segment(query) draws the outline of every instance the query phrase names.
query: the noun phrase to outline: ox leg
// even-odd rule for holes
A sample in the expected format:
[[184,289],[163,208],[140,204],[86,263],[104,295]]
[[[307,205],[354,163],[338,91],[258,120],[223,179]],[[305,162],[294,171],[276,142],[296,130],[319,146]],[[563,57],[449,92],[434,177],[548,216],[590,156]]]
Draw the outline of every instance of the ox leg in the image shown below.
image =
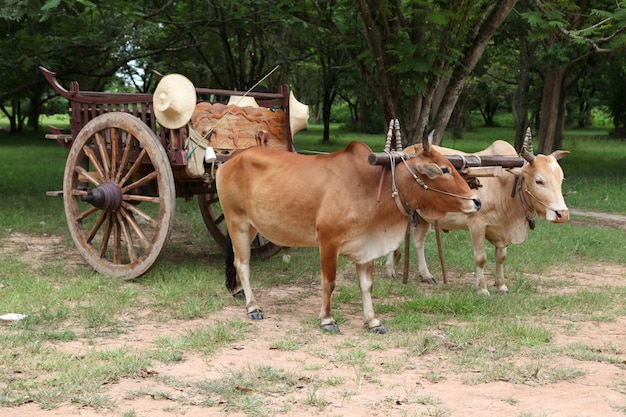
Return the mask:
[[507,254],[507,246],[503,247],[496,247],[495,252],[496,273],[495,284],[497,291],[503,294],[508,294],[508,289],[504,276],[504,264]]
[[476,281],[477,293],[485,295],[490,295],[486,287],[486,283],[484,277],[484,267],[486,263],[485,235],[476,233],[470,231],[474,255],[475,264],[476,270]]
[[397,278],[395,267],[396,264],[399,264],[401,257],[401,253],[399,248],[394,251],[389,253],[386,258],[384,273],[384,276],[388,278]]
[[431,227],[429,223],[422,219],[413,227],[413,240],[416,250],[418,262],[418,268],[421,281],[431,284],[435,284],[436,281],[428,268],[424,252],[425,240],[428,233]]
[[336,250],[326,249],[320,248],[321,273],[322,277],[322,304],[319,319],[320,317],[320,325],[323,330],[332,333],[338,333],[340,330],[332,315],[331,304],[332,293],[335,287],[337,262],[338,262],[338,254]]
[[[243,232],[231,237],[233,242],[234,256],[234,263],[237,273],[238,286],[244,293],[245,297],[247,314],[250,319],[256,320],[260,320],[264,319],[262,311],[258,305],[251,288],[250,281],[250,246],[253,238],[256,234],[256,230]],[[238,290],[237,287],[232,293],[237,294]]]
[[379,320],[375,318],[372,300],[372,290],[373,284],[372,275],[374,267],[374,261],[370,262],[356,265],[357,274],[359,279],[360,287],[362,295],[363,307],[365,323],[369,330],[375,333],[382,334],[387,332]]

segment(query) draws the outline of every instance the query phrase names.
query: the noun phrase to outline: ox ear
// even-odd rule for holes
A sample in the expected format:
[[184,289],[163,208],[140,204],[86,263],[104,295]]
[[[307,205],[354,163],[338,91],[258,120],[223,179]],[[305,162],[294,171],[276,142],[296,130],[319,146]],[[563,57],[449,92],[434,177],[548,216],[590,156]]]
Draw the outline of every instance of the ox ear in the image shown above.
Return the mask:
[[443,171],[441,169],[437,164],[433,163],[425,163],[421,164],[415,164],[416,169],[419,174],[426,175],[429,179],[433,179],[438,177],[442,175]]
[[553,152],[552,152],[551,156],[552,156],[557,160],[558,160],[567,155],[571,153],[570,152],[565,150],[557,150]]

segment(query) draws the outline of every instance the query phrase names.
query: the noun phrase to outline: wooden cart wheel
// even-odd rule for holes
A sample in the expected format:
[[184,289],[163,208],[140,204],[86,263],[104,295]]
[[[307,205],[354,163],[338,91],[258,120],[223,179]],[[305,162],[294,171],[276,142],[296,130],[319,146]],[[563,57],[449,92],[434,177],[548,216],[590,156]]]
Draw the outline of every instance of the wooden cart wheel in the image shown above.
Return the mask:
[[174,179],[167,155],[156,134],[138,118],[124,112],[112,112],[95,117],[81,129],[71,147],[65,168],[63,190],[65,212],[69,229],[75,244],[84,258],[94,269],[103,274],[124,279],[132,279],[141,276],[154,264],[166,241],[174,220],[176,197]]
[[[217,243],[224,249],[226,248],[226,242],[227,230],[217,193],[198,194],[198,200],[201,213],[205,224],[210,234]],[[265,239],[262,235],[258,234],[253,241],[251,249],[253,255],[266,259],[274,255],[280,251],[281,247]]]

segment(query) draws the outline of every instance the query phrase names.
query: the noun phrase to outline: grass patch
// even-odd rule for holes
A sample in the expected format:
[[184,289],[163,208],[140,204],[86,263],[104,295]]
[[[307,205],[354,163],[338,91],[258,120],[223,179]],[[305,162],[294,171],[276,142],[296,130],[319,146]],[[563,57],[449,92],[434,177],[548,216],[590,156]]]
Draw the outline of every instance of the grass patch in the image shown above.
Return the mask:
[[[199,382],[196,388],[204,397],[204,404],[212,406],[219,402],[225,404],[224,411],[228,413],[241,412],[248,416],[262,416],[271,415],[273,407],[266,397],[288,397],[281,400],[283,410],[290,407],[288,395],[299,389],[303,389],[310,382],[304,381],[294,374],[281,368],[262,365],[254,368],[245,368],[238,371],[228,372],[223,378],[216,380],[208,380]],[[305,401],[304,405],[308,406],[313,405],[310,401]]]
[[160,347],[177,351],[188,351],[199,352],[205,355],[209,355],[215,352],[219,348],[232,342],[246,339],[251,327],[250,323],[236,319],[231,321],[215,323],[215,325],[195,328],[187,331],[185,336],[179,338],[165,337],[156,339],[156,342]]

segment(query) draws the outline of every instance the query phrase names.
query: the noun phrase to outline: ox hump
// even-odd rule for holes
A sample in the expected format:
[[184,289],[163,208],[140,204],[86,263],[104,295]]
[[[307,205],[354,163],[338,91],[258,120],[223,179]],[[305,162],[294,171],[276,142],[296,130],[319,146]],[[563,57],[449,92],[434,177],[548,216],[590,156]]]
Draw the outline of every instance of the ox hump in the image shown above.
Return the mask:
[[517,156],[518,154],[514,147],[509,143],[505,141],[501,140],[496,140],[488,147],[481,151],[476,154],[482,155],[505,156]]
[[352,141],[346,146],[345,151],[348,153],[358,155],[362,154],[369,155],[372,151],[370,147],[364,143],[357,141]]

